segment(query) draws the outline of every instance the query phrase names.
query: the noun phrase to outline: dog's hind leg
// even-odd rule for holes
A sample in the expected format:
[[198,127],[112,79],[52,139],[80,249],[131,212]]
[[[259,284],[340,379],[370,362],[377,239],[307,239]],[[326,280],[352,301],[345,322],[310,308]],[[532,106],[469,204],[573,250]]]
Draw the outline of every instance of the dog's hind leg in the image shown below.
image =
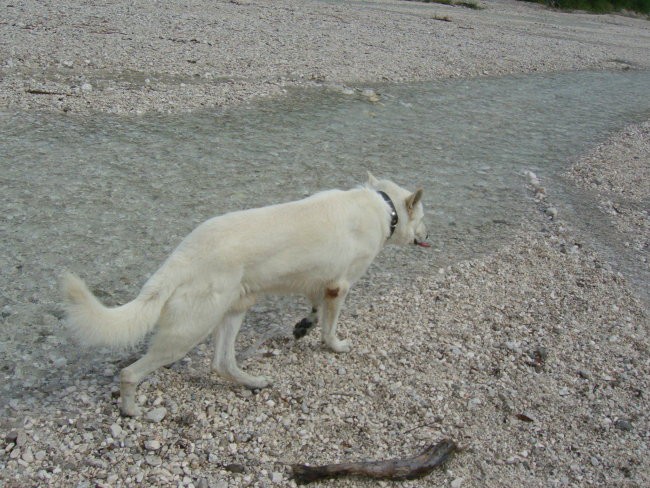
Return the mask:
[[339,281],[327,286],[324,292],[323,311],[321,321],[321,334],[323,342],[335,352],[349,352],[351,345],[350,340],[339,340],[336,335],[337,329],[338,318],[349,289],[349,284],[345,281]]
[[215,348],[212,364],[212,369],[218,373],[222,377],[240,384],[252,389],[264,388],[270,384],[270,379],[264,376],[253,376],[241,370],[237,364],[235,354],[235,344],[236,338],[245,315],[245,311],[232,311],[225,316],[223,322],[216,327],[213,333]]
[[180,298],[171,298],[161,314],[158,330],[153,337],[147,353],[140,359],[121,371],[121,411],[124,416],[138,416],[140,412],[135,400],[135,396],[137,384],[149,374],[162,366],[170,364],[184,357],[190,349],[208,336],[214,325],[221,317],[215,317],[215,307],[191,305],[185,296]]

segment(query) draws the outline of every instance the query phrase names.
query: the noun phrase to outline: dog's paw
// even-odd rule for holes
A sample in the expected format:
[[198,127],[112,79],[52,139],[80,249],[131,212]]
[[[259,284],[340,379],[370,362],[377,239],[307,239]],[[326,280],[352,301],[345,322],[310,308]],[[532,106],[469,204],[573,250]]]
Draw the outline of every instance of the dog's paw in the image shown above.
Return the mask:
[[334,352],[341,353],[345,353],[350,352],[352,345],[349,339],[343,340],[336,340],[332,341],[327,344]]
[[309,331],[309,330],[313,328],[315,324],[307,318],[303,318],[302,320],[297,323],[294,327],[293,334],[294,338],[297,340],[305,336]]
[[246,387],[253,390],[266,388],[272,384],[272,378],[265,376],[257,376],[248,378],[244,384]]
[[133,402],[131,403],[126,403],[120,406],[120,411],[121,415],[125,417],[140,417],[142,414],[142,410]]

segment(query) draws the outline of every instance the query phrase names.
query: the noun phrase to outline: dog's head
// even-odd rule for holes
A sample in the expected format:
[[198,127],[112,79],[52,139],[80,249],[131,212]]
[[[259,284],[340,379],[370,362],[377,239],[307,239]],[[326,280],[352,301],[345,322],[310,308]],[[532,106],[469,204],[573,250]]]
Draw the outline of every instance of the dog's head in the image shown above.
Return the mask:
[[429,248],[426,238],[428,237],[426,227],[424,223],[424,212],[421,200],[424,191],[420,188],[414,192],[405,189],[388,180],[379,180],[368,172],[368,179],[367,186],[373,189],[384,192],[390,197],[394,204],[398,215],[398,222],[394,234],[386,241],[391,244],[402,245],[414,244]]

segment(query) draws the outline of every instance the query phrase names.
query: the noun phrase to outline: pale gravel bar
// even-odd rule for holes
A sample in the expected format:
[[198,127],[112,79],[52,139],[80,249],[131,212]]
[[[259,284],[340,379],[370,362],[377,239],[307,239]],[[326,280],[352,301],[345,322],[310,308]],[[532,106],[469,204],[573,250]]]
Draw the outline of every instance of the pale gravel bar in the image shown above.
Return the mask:
[[[350,355],[335,355],[319,347],[316,333],[296,343],[290,337],[292,315],[280,312],[287,329],[255,348],[256,337],[243,337],[246,369],[275,378],[274,386],[255,395],[208,374],[209,346],[202,345],[186,360],[152,375],[139,389],[144,419],[119,418],[114,375],[124,362],[108,361],[106,354],[60,354],[73,348],[61,334],[62,315],[48,275],[24,303],[2,308],[2,327],[18,336],[38,335],[18,357],[15,344],[0,344],[3,355],[17,362],[2,368],[3,378],[18,376],[28,357],[58,373],[61,382],[40,395],[18,391],[0,402],[7,407],[0,420],[0,486],[194,486],[292,486],[287,465],[295,462],[316,464],[412,455],[426,445],[450,436],[466,449],[448,465],[424,479],[394,486],[469,487],[650,486],[649,419],[650,363],[648,310],[624,277],[582,243],[580,235],[558,215],[553,221],[543,211],[554,202],[551,190],[536,217],[514,233],[510,244],[483,258],[408,277],[376,273],[358,287],[342,316],[341,327],[355,345]],[[281,95],[287,87],[316,84],[347,85],[580,69],[650,69],[650,23],[639,18],[561,13],[530,4],[510,1],[479,2],[485,10],[397,1],[340,2],[254,1],[140,2],[70,2],[18,1],[2,7],[0,22],[0,111],[64,111],[72,114],[182,112]],[[631,241],[641,266],[647,266],[649,233],[647,179],[650,150],[647,123],[626,128],[579,159],[569,173],[582,186],[595,192],[605,213],[620,223],[621,238]],[[127,283],[140,283],[151,262],[124,271]],[[369,486],[355,479],[312,486]],[[66,250],[54,241],[48,259]]]
[[3,11],[0,23],[0,107],[113,113],[157,111],[181,112],[201,108],[208,108],[281,93],[284,87],[316,83],[355,84],[381,81],[400,82],[451,77],[467,77],[513,73],[625,67],[650,68],[650,31],[647,20],[621,16],[559,13],[539,6],[513,1],[479,2],[485,10],[401,1],[348,2],[213,0],[178,2],[96,2],[28,0],[9,4]]

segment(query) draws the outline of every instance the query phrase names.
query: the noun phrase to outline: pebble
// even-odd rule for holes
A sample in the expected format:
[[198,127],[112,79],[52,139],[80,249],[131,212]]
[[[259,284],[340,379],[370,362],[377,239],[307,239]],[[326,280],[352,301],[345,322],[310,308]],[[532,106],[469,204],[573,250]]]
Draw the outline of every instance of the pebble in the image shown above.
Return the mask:
[[149,421],[154,423],[158,423],[162,421],[165,417],[167,413],[167,409],[164,407],[158,407],[153,409],[146,413],[145,418]]
[[119,439],[121,436],[122,438],[123,430],[120,425],[116,424],[118,423],[113,423],[110,428],[111,436],[114,438]]
[[67,364],[67,359],[63,357],[57,356],[52,358],[52,362],[55,368],[61,368],[66,366]]
[[367,88],[362,90],[361,93],[368,101],[372,103],[376,103],[380,101],[381,97],[380,96],[375,90]]
[[464,478],[459,477],[459,478],[454,479],[451,483],[451,488],[460,488],[463,484]]
[[529,184],[535,188],[539,187],[540,186],[540,182],[537,176],[534,172],[530,171],[526,171],[525,173],[528,178],[528,180]]
[[618,419],[614,424],[614,426],[618,429],[622,431],[630,431],[634,428],[629,420],[622,419]]
[[148,440],[144,442],[144,446],[146,450],[153,451],[155,451],[161,448],[161,444],[158,440],[152,439],[153,440]]
[[513,352],[521,353],[522,351],[521,347],[521,343],[518,341],[506,341],[505,345],[507,349]]
[[17,444],[17,440],[19,436],[19,432],[15,430],[8,432],[5,437],[5,441],[8,443],[12,443]]
[[34,458],[31,447],[27,447],[22,454],[21,458],[22,458],[24,462],[30,463],[34,461]]
[[153,467],[156,467],[161,465],[162,464],[162,460],[159,456],[155,455],[148,455],[146,456],[145,457],[145,462],[149,465]]
[[481,403],[481,399],[479,398],[473,398],[468,401],[467,407],[469,410],[473,410],[479,407]]
[[558,212],[557,208],[553,207],[547,207],[545,211],[546,215],[552,218],[552,219],[556,219],[557,218]]

